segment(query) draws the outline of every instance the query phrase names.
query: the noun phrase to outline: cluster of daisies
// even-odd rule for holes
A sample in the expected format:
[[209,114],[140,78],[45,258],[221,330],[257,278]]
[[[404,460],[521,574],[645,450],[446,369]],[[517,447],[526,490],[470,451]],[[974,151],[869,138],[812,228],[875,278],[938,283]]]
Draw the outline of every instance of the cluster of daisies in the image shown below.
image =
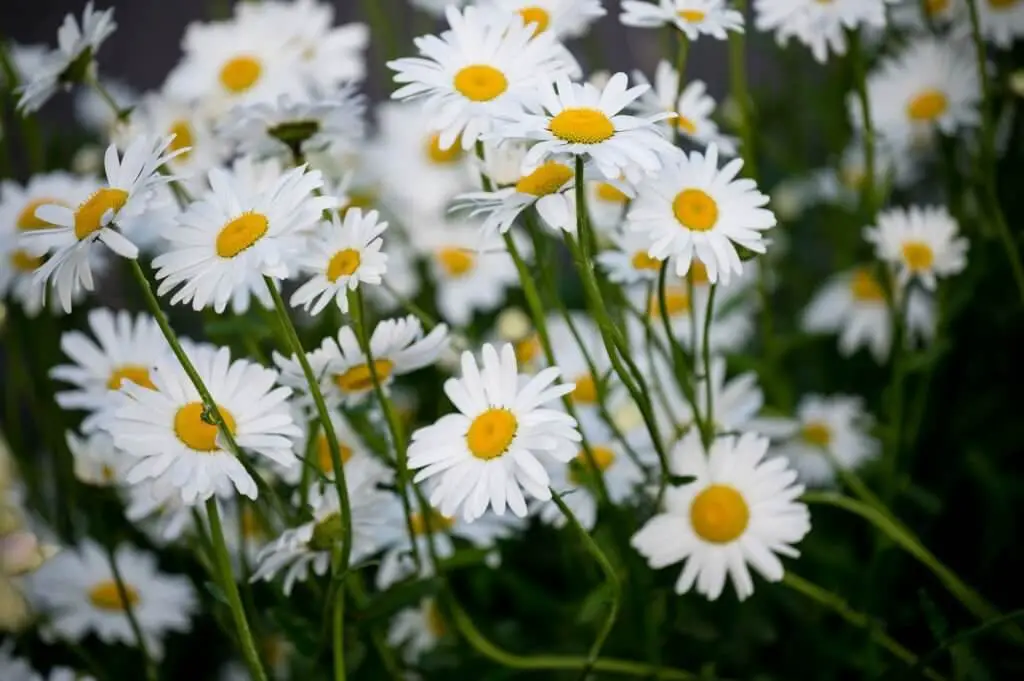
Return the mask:
[[[608,13],[601,0],[411,1],[444,22],[443,31],[415,39],[416,55],[388,62],[397,89],[369,116],[360,88],[369,33],[363,24],[335,26],[330,6],[309,0],[238,3],[231,18],[188,26],[180,60],[159,89],[139,95],[102,77],[93,58],[116,26],[110,8],[65,19],[55,50],[19,46],[11,51],[21,110],[30,115],[60,90],[77,87],[80,118],[110,146],[82,149],[69,170],[0,185],[0,295],[31,317],[89,307],[85,327],[61,336],[62,363],[51,368],[57,404],[80,424],[65,436],[78,482],[116,491],[128,518],[157,547],[195,542],[211,503],[219,508],[235,565],[289,593],[300,583],[329,575],[337,547],[346,544],[352,566],[375,561],[375,588],[434,574],[436,564],[467,543],[487,553],[490,568],[499,567],[502,544],[533,519],[562,528],[572,520],[591,531],[608,505],[658,508],[636,526],[630,543],[654,569],[679,565],[675,591],[719,598],[729,581],[741,600],[754,592],[752,572],[776,582],[810,528],[804,486],[826,486],[878,455],[872,420],[857,395],[804,395],[789,416],[765,415],[765,396],[755,372],[731,374],[728,357],[749,351],[779,246],[777,221],[816,200],[856,205],[869,176],[875,189],[914,182],[941,134],[971,133],[978,127],[981,89],[960,2],[754,0],[754,28],[806,44],[818,61],[846,53],[849,30],[859,31],[868,45],[890,26],[908,38],[867,77],[868,109],[851,93],[850,119],[875,146],[871,170],[858,139],[836,169],[777,188],[773,202],[744,171],[743,144],[724,127],[708,87],[663,59],[650,73],[585,73],[567,45]],[[836,334],[844,356],[866,347],[880,363],[889,359],[896,337],[911,345],[928,341],[935,329],[934,291],[966,266],[967,243],[943,206],[892,206],[876,212],[862,234],[873,258],[832,278],[810,301],[803,319],[807,332]],[[38,565],[19,584],[48,635],[75,642],[92,633],[107,643],[137,644],[130,611],[151,653],[159,657],[166,634],[188,630],[200,602],[190,579],[162,572],[151,552],[84,539]],[[165,306],[263,323],[281,299],[312,345],[299,355],[290,347],[171,338],[164,318],[101,307],[88,297],[104,280],[131,277]],[[680,43],[728,39],[746,30],[746,17],[724,0],[626,0],[618,18],[625,26],[670,31]],[[523,284],[548,289],[562,241],[585,255],[580,270],[608,293],[589,314],[556,310],[532,317],[508,302]],[[394,618],[388,639],[413,661],[445,634],[439,606],[427,599]],[[981,34],[1002,47],[1024,28],[1024,3],[979,2]],[[7,651],[0,651],[2,678],[37,678]],[[444,410],[442,390],[451,411],[426,425],[415,418],[421,405]],[[407,444],[393,430],[396,419],[413,428]],[[615,330],[596,321],[614,306]],[[416,374],[435,391],[411,390]]]

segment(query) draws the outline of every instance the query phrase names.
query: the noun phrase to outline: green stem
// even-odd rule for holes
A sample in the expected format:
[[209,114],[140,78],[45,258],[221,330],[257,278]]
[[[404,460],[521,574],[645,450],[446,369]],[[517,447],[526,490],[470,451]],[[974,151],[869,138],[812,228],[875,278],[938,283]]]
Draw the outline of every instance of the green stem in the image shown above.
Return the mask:
[[430,331],[439,324],[438,320],[434,318],[419,306],[411,300],[400,295],[388,282],[384,281],[382,284],[383,288],[396,300],[401,307],[414,316],[421,322],[425,330]]
[[89,77],[87,81],[90,86],[94,89],[105,102],[113,111],[118,121],[126,120],[130,114],[130,109],[121,107],[102,83],[95,77]]
[[116,553],[113,547],[107,546],[107,551],[116,588],[130,626],[143,658],[147,681],[156,681],[158,677],[157,669],[150,653],[144,636],[135,613],[132,600],[128,593],[126,585],[116,560]]
[[382,61],[387,61],[398,54],[398,39],[394,29],[396,24],[393,18],[389,16],[383,0],[363,0],[363,5],[367,20],[371,28],[371,35],[379,39],[377,50]]
[[[398,681],[402,681],[403,677],[402,670],[393,650],[388,644],[380,629],[380,625],[370,624],[369,629],[371,641],[389,677]],[[353,571],[349,576],[346,582],[355,607],[364,612],[370,601],[362,576],[358,571]]]
[[[332,640],[334,681],[345,681],[346,675],[344,652],[344,634],[345,600],[346,591],[343,583],[339,583],[334,594],[334,603],[332,621]],[[341,562],[341,556],[337,554],[338,562],[334,570],[335,574],[345,575],[345,566]]]
[[873,221],[877,209],[875,205],[874,190],[876,182],[875,173],[875,136],[870,101],[867,89],[867,59],[861,44],[859,30],[849,30],[850,56],[854,69],[854,78],[863,124],[862,142],[864,156],[865,172],[861,187],[864,216],[869,222]]
[[702,437],[706,452],[710,447],[715,437],[715,427],[713,397],[713,387],[711,373],[710,342],[710,332],[714,310],[714,304],[717,288],[717,284],[711,284],[708,296],[706,314],[703,331],[703,370],[705,386],[706,410],[704,417],[704,429]]
[[[787,586],[834,612],[852,625],[867,630],[872,640],[908,666],[918,665],[919,658],[901,644],[886,634],[882,625],[861,612],[852,609],[842,597],[822,587],[808,581],[788,571],[783,578],[783,583]],[[934,681],[945,681],[945,678],[930,668],[923,668],[923,674]]]
[[908,303],[912,290],[909,284],[903,292],[902,301],[898,297],[898,293],[894,291],[891,299],[892,335],[892,375],[887,395],[888,421],[889,432],[886,462],[887,468],[887,496],[890,502],[895,494],[899,469],[899,459],[903,441],[906,365],[906,316]]
[[268,681],[263,667],[242,604],[239,592],[232,570],[216,499],[212,497],[206,501],[206,509],[209,523],[214,562],[220,588],[226,597],[239,637],[243,655],[252,677],[255,681]]
[[[675,67],[677,75],[677,85],[675,95],[672,104],[673,109],[678,115],[679,100],[684,89],[684,74],[685,74],[690,42],[684,33],[678,31],[677,35],[678,43]],[[673,143],[678,144],[681,131],[678,119],[669,119],[668,123],[672,126],[673,132]]]

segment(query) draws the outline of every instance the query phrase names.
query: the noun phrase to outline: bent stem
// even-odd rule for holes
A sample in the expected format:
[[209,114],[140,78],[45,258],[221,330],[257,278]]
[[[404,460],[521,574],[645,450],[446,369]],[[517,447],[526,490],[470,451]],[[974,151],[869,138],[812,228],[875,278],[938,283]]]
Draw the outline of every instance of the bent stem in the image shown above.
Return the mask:
[[[867,630],[872,640],[908,666],[913,667],[919,664],[919,658],[904,646],[886,634],[881,623],[874,620],[863,613],[852,609],[842,597],[824,588],[806,580],[788,571],[782,581],[788,587],[836,613],[851,625]],[[930,668],[924,667],[921,671],[925,676],[933,681],[945,681],[945,678]]]
[[111,567],[112,574],[120,600],[123,605],[125,614],[144,660],[145,673],[148,681],[157,681],[158,677],[156,666],[149,650],[129,596],[125,582],[116,561],[116,554],[113,547],[107,546],[107,552]]
[[876,209],[874,188],[876,183],[875,172],[875,139],[870,102],[867,90],[867,71],[866,56],[861,45],[859,30],[854,29],[849,31],[850,54],[854,69],[854,77],[856,90],[863,122],[863,148],[865,169],[861,187],[861,197],[865,218],[873,222]]

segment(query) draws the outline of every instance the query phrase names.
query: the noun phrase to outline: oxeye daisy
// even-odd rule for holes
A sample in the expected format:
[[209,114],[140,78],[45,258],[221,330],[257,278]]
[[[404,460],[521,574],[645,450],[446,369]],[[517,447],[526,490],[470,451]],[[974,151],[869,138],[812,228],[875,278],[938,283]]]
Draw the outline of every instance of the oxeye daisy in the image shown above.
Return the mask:
[[958,223],[944,206],[913,206],[908,209],[896,208],[881,212],[877,217],[877,225],[866,228],[864,233],[865,239],[875,247],[875,256],[896,268],[898,283],[903,287],[912,280],[919,281],[927,290],[934,290],[940,277],[944,278],[961,272],[966,266],[967,239],[959,235]]
[[178,218],[178,227],[166,235],[169,244],[165,253],[154,259],[160,295],[178,289],[171,298],[171,304],[190,303],[196,311],[208,306],[221,313],[238,291],[252,291],[265,287],[262,276],[280,279],[288,277],[309,233],[320,220],[323,212],[336,206],[335,199],[313,193],[324,185],[321,173],[302,166],[288,171],[269,187],[252,177],[242,163],[231,170],[214,169],[209,172],[210,191],[189,206]]
[[525,24],[532,26],[537,34],[550,31],[561,40],[579,37],[583,35],[592,23],[607,13],[599,0],[485,0],[482,5],[499,11],[517,13]]
[[78,437],[73,431],[67,431],[66,442],[73,459],[75,478],[81,482],[96,487],[112,487],[123,482],[125,474],[131,463],[131,459],[115,447],[109,434],[104,432],[95,432],[82,438]]
[[413,664],[425,653],[435,648],[439,641],[448,633],[448,626],[435,599],[425,597],[416,608],[407,608],[397,613],[389,626],[387,637],[389,645],[402,651],[402,657],[408,664]]
[[897,0],[830,0],[823,2],[816,0],[755,0],[753,7],[755,14],[755,25],[758,30],[768,32],[774,31],[779,44],[784,46],[793,37],[808,46],[817,62],[825,63],[830,53],[845,55],[847,48],[847,32],[862,27],[881,29],[885,28],[887,5],[892,4]]
[[[630,231],[617,230],[609,235],[610,247],[601,251],[594,259],[606,273],[609,281],[626,286],[645,283],[649,284],[658,280],[663,263],[647,254],[651,241],[643,234]],[[696,263],[690,270],[696,269]]]
[[644,28],[657,28],[668,25],[673,26],[684,34],[688,40],[696,40],[702,34],[709,35],[719,40],[726,40],[728,31],[743,33],[744,27],[743,14],[729,7],[724,0],[653,0],[649,2],[640,0],[624,0],[620,20],[623,25]]
[[[803,313],[801,324],[803,330],[812,333],[839,333],[838,345],[841,356],[849,356],[865,345],[878,363],[883,363],[889,356],[892,344],[892,327],[891,314],[883,285],[871,268],[861,267],[834,275],[815,296]],[[921,289],[920,288],[898,289],[898,302],[905,296],[909,296],[905,303],[898,303],[906,308],[907,344],[917,344],[931,339],[934,334],[936,318],[933,300]]]
[[162,655],[162,637],[170,632],[187,632],[191,626],[190,618],[198,608],[198,601],[190,581],[182,576],[171,576],[158,571],[156,556],[126,545],[118,546],[114,551],[114,558],[124,582],[125,598],[115,582],[109,559],[105,551],[92,540],[86,540],[75,549],[60,551],[28,579],[33,602],[48,618],[48,626],[58,637],[76,642],[93,632],[105,643],[119,643],[134,647],[137,642],[126,614],[127,606],[131,608],[150,652],[158,657]]
[[1001,48],[1006,49],[1010,48],[1017,37],[1024,34],[1024,4],[1016,0],[976,0],[980,32],[983,37]]
[[[182,498],[188,504],[198,505],[215,495],[225,497],[238,493],[255,499],[257,492],[256,482],[228,446],[191,381],[174,357],[158,361],[150,375],[155,391],[130,382],[122,385],[123,398],[103,423],[118,447],[136,459],[126,479],[130,485],[148,479],[161,478],[178,488]],[[258,454],[285,467],[294,462],[293,441],[302,433],[294,422],[287,400],[292,390],[275,386],[278,373],[246,360],[231,360],[229,349],[191,345],[187,350],[197,371],[213,398],[229,432],[240,449]]]
[[601,180],[587,182],[586,202],[592,226],[601,234],[610,235],[619,231],[623,223],[626,210],[629,204],[635,196],[635,190],[631,184],[626,183],[621,179],[615,181]]
[[347,210],[343,223],[335,213],[330,222],[322,225],[307,243],[307,250],[298,261],[300,267],[314,276],[295,291],[290,300],[292,307],[304,306],[312,315],[317,315],[333,300],[342,312],[348,312],[348,292],[356,290],[360,284],[381,285],[386,267],[387,257],[381,250],[383,243],[381,236],[388,226],[388,222],[381,222],[376,211],[371,211],[364,215],[361,209]]
[[785,570],[777,555],[796,557],[800,554],[794,547],[810,530],[810,515],[805,505],[797,500],[804,490],[796,481],[797,475],[782,458],[764,460],[770,441],[753,433],[717,438],[706,456],[696,432],[681,440],[671,455],[674,474],[696,477],[694,481],[686,485],[670,487],[665,494],[663,510],[648,521],[632,539],[631,543],[655,569],[683,562],[683,568],[674,589],[680,595],[694,588],[710,600],[718,599],[730,578],[740,601],[752,595],[754,588],[748,565],[770,582],[781,581]]
[[[360,434],[338,410],[331,409],[329,416],[339,447],[341,460],[346,472],[346,480],[370,476],[389,485],[394,471],[385,467],[375,456]],[[289,484],[296,485],[300,483],[305,469],[310,467],[325,478],[334,479],[334,469],[328,441],[324,430],[317,425],[312,435],[315,439],[311,442],[308,434],[299,439],[295,443],[296,462],[287,469],[280,469],[282,479]],[[297,422],[304,422],[304,415],[298,414],[296,418]]]
[[394,82],[405,85],[392,94],[393,99],[421,101],[431,126],[440,133],[439,148],[448,149],[460,139],[462,148],[468,150],[492,128],[494,117],[499,110],[520,107],[523,100],[535,98],[537,89],[549,78],[571,71],[572,66],[565,57],[566,52],[552,32],[535,33],[535,26],[524,24],[519,15],[494,12],[471,6],[463,12],[449,6],[445,12],[450,28],[440,36],[426,36],[415,39],[415,43],[422,56],[391,61],[387,66],[395,72]]
[[[376,325],[369,341],[375,372],[385,389],[397,377],[417,370],[434,363],[448,342],[448,328],[442,323],[425,336],[420,322],[413,316],[403,318],[384,320]],[[356,335],[351,327],[346,326],[339,331],[337,339],[327,338],[308,358],[314,371],[320,379],[320,388],[329,405],[355,404],[364,400],[373,390],[372,374],[367,358],[360,348]],[[305,378],[297,359],[276,354],[273,359],[281,371],[281,383],[292,387],[301,395],[300,402],[307,406],[312,406]]]
[[776,225],[776,217],[765,206],[770,198],[759,191],[753,179],[737,178],[744,161],[735,158],[719,171],[717,145],[710,144],[705,155],[696,151],[669,162],[658,176],[648,179],[637,187],[638,194],[627,215],[627,229],[647,235],[650,242],[648,255],[660,262],[672,257],[677,275],[685,276],[695,259],[705,264],[709,281],[728,283],[732,276],[743,272],[736,244],[756,253],[765,253],[767,245],[762,232]]
[[66,87],[95,75],[94,58],[103,42],[112,34],[116,27],[113,17],[113,8],[96,12],[91,1],[85,5],[80,26],[73,15],[67,14],[57,34],[58,49],[47,52],[32,71],[23,74],[24,85],[19,88],[18,109],[26,113],[34,112],[50,99],[60,85]]
[[460,511],[467,522],[479,518],[489,507],[501,516],[507,507],[521,518],[527,511],[523,492],[536,499],[550,499],[549,476],[537,457],[542,455],[566,462],[576,455],[580,439],[575,420],[563,412],[543,406],[572,391],[572,384],[555,384],[560,372],[556,367],[550,367],[529,378],[519,374],[513,346],[506,344],[499,351],[487,343],[482,349],[482,368],[469,351],[462,354],[462,378],[445,381],[444,391],[460,413],[444,416],[434,424],[414,431],[409,449],[409,467],[418,471],[415,481],[438,479],[429,500],[443,515],[452,516]]
[[50,372],[51,378],[74,387],[56,392],[55,399],[63,409],[87,411],[87,415],[81,427],[87,433],[94,431],[99,425],[105,411],[112,406],[111,392],[120,390],[128,382],[153,390],[152,370],[160,360],[167,356],[169,348],[155,320],[147,315],[133,315],[124,310],[114,311],[104,308],[90,310],[87,320],[91,336],[76,329],[66,332],[61,337],[61,350],[73,363],[55,366]]
[[578,84],[561,75],[539,87],[538,102],[528,102],[525,109],[506,108],[501,115],[504,121],[495,134],[502,139],[536,140],[525,157],[524,164],[536,165],[550,157],[578,156],[590,159],[603,176],[609,178],[624,176],[629,182],[659,172],[664,157],[673,157],[679,152],[660,132],[655,123],[673,117],[671,112],[663,112],[642,118],[621,113],[650,88],[645,84],[628,88],[628,77],[623,73],[615,73],[602,90],[588,83]]
[[172,137],[156,138],[143,136],[134,140],[120,157],[115,145],[108,146],[104,159],[106,184],[74,208],[59,203],[39,205],[34,213],[37,218],[54,226],[32,229],[22,235],[26,250],[40,255],[48,252],[49,257],[34,273],[39,284],[52,281],[64,311],[70,312],[72,294],[78,285],[92,291],[93,283],[89,255],[95,241],[102,242],[118,255],[132,260],[138,256],[138,247],[125,236],[141,223],[158,217],[147,212],[156,188],[174,179],[157,171],[180,151],[169,151]]
[[609,381],[612,375],[611,362],[596,323],[588,316],[574,313],[570,318],[572,327],[561,317],[553,317],[546,322],[555,362],[566,382],[574,384],[570,397],[580,413],[585,415],[596,412],[599,401],[599,386]]

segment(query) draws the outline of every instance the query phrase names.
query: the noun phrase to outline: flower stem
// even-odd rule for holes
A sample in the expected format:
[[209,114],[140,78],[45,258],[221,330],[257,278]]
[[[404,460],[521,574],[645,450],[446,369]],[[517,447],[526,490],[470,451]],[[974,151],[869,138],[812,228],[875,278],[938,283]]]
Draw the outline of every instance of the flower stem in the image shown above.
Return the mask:
[[148,681],[157,681],[158,677],[157,670],[135,613],[133,605],[129,596],[125,582],[116,561],[116,553],[113,547],[107,546],[107,551],[116,588],[130,626],[144,660],[145,671]]
[[887,471],[887,496],[890,502],[895,495],[899,466],[899,459],[903,441],[906,364],[906,318],[908,302],[912,292],[909,284],[902,293],[902,303],[899,297],[898,291],[894,291],[891,299],[892,335],[893,342],[892,355],[892,374],[887,396],[888,424],[888,451],[886,459]]
[[[671,105],[678,116],[679,101],[682,95],[684,88],[684,77],[690,45],[690,41],[683,32],[678,32],[677,35],[678,44],[676,58],[675,68],[677,75],[677,83],[675,95]],[[669,119],[669,123],[673,129],[673,143],[678,144],[681,132],[681,128],[678,119]]]
[[220,587],[226,597],[239,637],[244,658],[254,681],[267,681],[246,616],[232,570],[216,498],[212,497],[206,501],[206,509],[209,522],[214,563]]
[[[336,584],[333,607],[332,622],[333,675],[334,681],[346,681],[346,671],[344,655],[344,623],[346,590],[344,581]],[[337,551],[334,557],[338,560],[334,570],[336,575],[345,575],[345,568],[340,551]]]
[[717,283],[710,286],[707,302],[706,315],[704,322],[702,347],[704,380],[705,384],[706,410],[704,417],[704,428],[702,432],[703,445],[706,451],[710,448],[715,436],[715,427],[713,397],[713,388],[711,374],[710,343],[710,332],[714,310],[714,305],[717,288]]
[[850,56],[854,69],[855,86],[860,107],[863,128],[862,139],[865,169],[861,189],[861,197],[864,216],[869,222],[873,221],[877,208],[875,204],[875,137],[870,102],[867,89],[867,75],[866,55],[861,44],[859,30],[849,30]]

